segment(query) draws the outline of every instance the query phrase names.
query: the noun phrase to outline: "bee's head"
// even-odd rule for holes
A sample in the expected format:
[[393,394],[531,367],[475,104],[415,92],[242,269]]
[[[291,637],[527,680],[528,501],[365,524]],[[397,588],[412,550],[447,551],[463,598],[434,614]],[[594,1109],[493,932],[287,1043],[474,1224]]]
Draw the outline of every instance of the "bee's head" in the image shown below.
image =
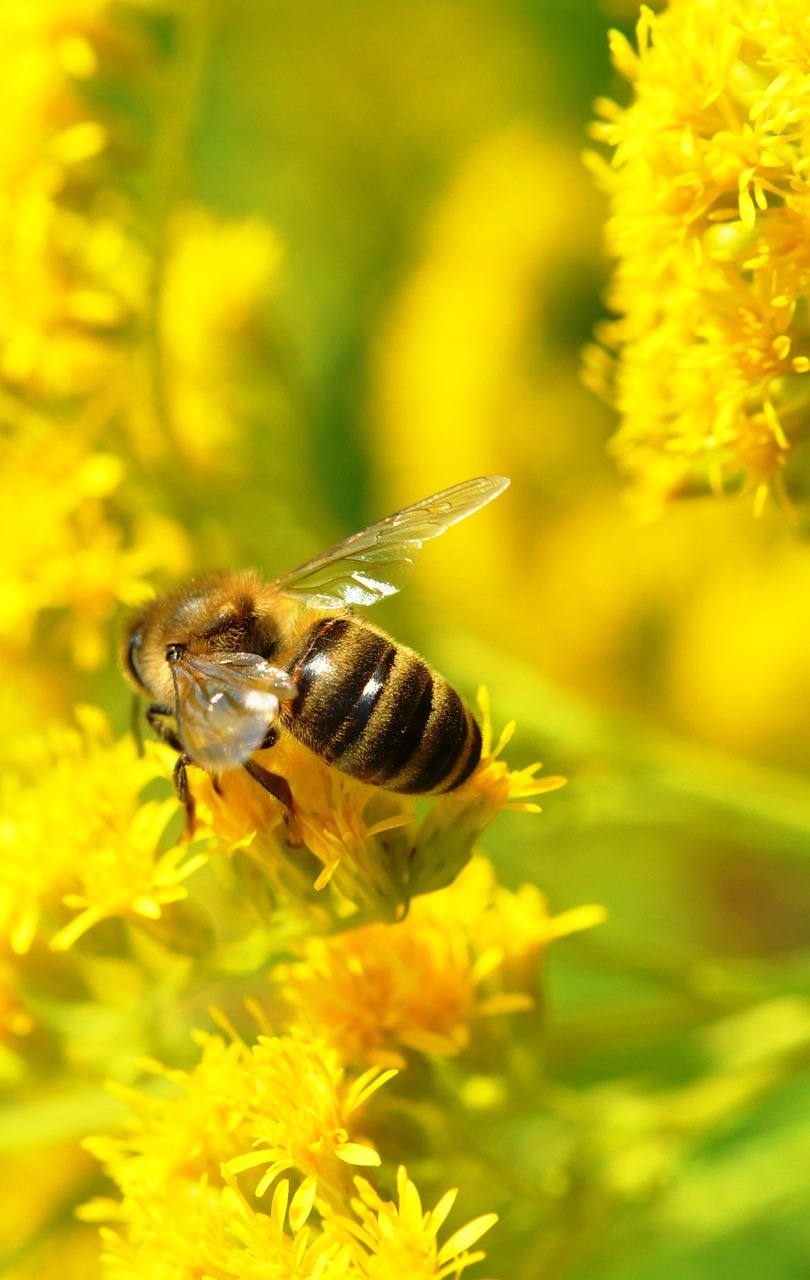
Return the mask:
[[125,628],[120,649],[120,663],[124,674],[139,693],[144,693],[164,705],[171,705],[174,697],[170,663],[185,650],[197,654],[228,651],[235,652],[245,649],[251,622],[254,617],[255,591],[250,575],[215,574],[183,584],[152,601],[131,618]]

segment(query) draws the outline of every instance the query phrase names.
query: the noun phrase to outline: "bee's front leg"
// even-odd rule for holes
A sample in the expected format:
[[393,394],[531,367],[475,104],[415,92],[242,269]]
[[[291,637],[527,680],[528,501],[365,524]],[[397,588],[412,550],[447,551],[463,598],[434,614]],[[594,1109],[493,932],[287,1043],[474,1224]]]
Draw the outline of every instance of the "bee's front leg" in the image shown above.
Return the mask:
[[292,792],[286,779],[280,775],[269,771],[250,758],[243,765],[244,769],[261,787],[278,800],[282,807],[284,821],[287,828],[288,840],[291,845],[301,846],[302,840],[295,814]]
[[186,809],[186,822],[185,839],[192,840],[196,829],[196,810],[195,803],[188,784],[187,765],[193,763],[185,752],[176,732],[165,720],[173,713],[167,708],[154,703],[145,711],[146,719],[157,737],[178,753],[178,757],[173,768],[172,783],[178,798]]
[[184,805],[186,812],[186,821],[185,840],[192,840],[196,830],[196,806],[188,784],[187,765],[192,762],[188,756],[181,752],[175,763],[172,776],[172,782],[179,801]]

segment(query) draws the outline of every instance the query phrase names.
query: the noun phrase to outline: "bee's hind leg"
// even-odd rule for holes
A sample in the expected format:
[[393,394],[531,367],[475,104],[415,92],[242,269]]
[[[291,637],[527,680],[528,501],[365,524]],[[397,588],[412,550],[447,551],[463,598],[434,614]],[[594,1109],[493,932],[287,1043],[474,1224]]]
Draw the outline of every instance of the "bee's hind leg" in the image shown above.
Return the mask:
[[269,771],[250,758],[242,764],[244,769],[261,787],[278,800],[282,807],[283,815],[288,835],[288,841],[291,845],[299,846],[302,841],[295,814],[292,792],[286,779],[280,775]]

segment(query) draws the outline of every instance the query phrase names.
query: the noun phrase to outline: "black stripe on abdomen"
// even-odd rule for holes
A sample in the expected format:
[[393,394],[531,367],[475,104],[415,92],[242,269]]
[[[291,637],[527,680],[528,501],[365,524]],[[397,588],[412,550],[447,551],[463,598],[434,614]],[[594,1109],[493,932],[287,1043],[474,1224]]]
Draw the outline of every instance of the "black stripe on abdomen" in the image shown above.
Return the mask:
[[471,774],[481,755],[481,732],[457,693],[408,648],[397,646],[382,632],[344,617],[326,617],[312,624],[286,665],[299,691],[284,713],[291,733],[335,768],[365,782],[403,793],[421,794],[455,789]]
[[299,692],[289,707],[290,726],[295,736],[329,762],[346,749],[347,742],[361,733],[383,687],[387,651],[391,654],[388,666],[393,659],[394,646],[386,637],[347,618],[333,617],[317,621],[305,635],[287,666]]
[[352,711],[330,743],[330,758],[339,764],[341,758],[354,747],[360,737],[366,730],[371,716],[379,701],[385,687],[395,656],[395,647],[390,643],[383,653],[372,675],[368,678]]
[[414,794],[422,794],[437,790],[447,789],[447,784],[455,785],[455,777],[469,740],[471,719],[458,694],[438,675],[434,680],[432,708],[420,744],[400,776],[392,779],[391,785],[401,791]]

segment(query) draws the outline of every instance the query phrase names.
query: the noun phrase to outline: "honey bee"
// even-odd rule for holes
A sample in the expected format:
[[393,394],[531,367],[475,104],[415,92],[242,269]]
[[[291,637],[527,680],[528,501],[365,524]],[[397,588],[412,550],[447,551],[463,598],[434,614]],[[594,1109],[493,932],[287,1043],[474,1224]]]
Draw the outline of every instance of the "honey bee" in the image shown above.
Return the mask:
[[287,733],[334,768],[366,783],[403,793],[430,794],[451,791],[467,780],[481,759],[481,729],[455,690],[416,654],[352,611],[355,606],[368,606],[399,591],[410,575],[423,545],[491,501],[509,485],[508,478],[495,476],[470,479],[402,510],[339,543],[298,568],[266,584],[255,572],[216,572],[185,583],[147,605],[126,627],[120,665],[137,692],[153,699],[145,714],[154,731],[178,753],[173,784],[187,811],[189,833],[194,831],[194,808],[186,767],[194,763],[214,777],[240,767],[280,802],[290,830],[294,833],[294,799],[289,780],[251,758]]

